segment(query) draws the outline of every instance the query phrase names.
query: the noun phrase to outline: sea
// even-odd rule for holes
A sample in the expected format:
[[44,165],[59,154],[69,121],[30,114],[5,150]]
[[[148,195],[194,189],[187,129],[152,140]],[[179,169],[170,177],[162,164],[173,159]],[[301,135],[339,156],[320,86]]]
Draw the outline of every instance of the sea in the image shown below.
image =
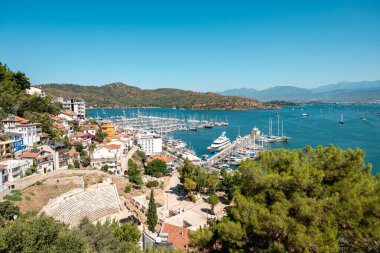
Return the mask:
[[[258,127],[265,135],[269,133],[269,120],[272,119],[272,130],[274,135],[281,134],[283,121],[283,134],[292,138],[287,143],[270,143],[270,149],[280,148],[291,149],[301,149],[308,145],[315,147],[319,145],[325,146],[332,144],[344,149],[350,148],[354,149],[358,147],[364,150],[366,154],[365,162],[373,165],[372,174],[380,173],[380,116],[376,114],[380,112],[380,104],[352,105],[310,105],[291,107],[284,107],[278,110],[257,110],[235,111],[207,110],[206,111],[163,108],[137,108],[115,109],[88,109],[88,116],[105,118],[113,116],[122,116],[131,117],[137,114],[165,117],[175,117],[183,119],[191,119],[221,121],[228,121],[229,126],[216,126],[210,129],[198,129],[198,131],[178,131],[170,133],[172,137],[184,141],[200,156],[207,153],[207,148],[224,130],[232,142],[239,134],[243,136],[250,133],[254,127]],[[307,113],[310,117],[301,117],[301,113]],[[342,117],[344,124],[338,124]],[[280,125],[277,124],[279,116]],[[360,116],[365,117],[363,121]]]

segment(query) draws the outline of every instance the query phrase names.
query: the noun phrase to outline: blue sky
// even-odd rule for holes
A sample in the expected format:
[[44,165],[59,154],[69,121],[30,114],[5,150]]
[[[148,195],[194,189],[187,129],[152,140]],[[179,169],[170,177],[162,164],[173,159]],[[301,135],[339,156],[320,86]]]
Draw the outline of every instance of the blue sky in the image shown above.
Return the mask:
[[255,1],[209,1],[205,0],[147,1],[142,0],[130,1],[80,1],[0,0],[0,61],[7,64],[11,69],[26,72],[34,84],[55,82],[97,85],[118,81],[144,88],[170,87],[203,91],[219,91],[230,88],[249,87],[262,89],[277,85],[293,85],[301,87],[311,87],[343,81],[375,80],[380,78],[380,0],[328,0],[273,1],[269,0]]

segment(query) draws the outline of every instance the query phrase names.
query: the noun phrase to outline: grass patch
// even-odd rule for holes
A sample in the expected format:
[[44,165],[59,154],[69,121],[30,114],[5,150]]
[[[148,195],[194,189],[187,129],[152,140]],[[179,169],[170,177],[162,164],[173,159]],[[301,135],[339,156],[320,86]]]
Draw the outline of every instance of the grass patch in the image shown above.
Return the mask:
[[31,200],[30,196],[25,196],[25,200],[28,201],[30,201]]
[[19,190],[12,190],[11,193],[5,196],[4,199],[10,201],[21,201],[22,199],[22,192]]
[[32,192],[27,193],[32,196],[35,196],[35,194],[36,193]]

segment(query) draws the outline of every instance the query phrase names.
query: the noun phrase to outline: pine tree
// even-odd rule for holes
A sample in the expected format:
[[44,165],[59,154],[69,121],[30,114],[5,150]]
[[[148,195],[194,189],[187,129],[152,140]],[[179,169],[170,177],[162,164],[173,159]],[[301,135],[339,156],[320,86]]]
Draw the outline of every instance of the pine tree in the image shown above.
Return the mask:
[[153,188],[151,191],[149,205],[147,216],[147,220],[148,228],[151,232],[154,232],[155,230],[156,225],[158,221],[155,199],[154,200]]

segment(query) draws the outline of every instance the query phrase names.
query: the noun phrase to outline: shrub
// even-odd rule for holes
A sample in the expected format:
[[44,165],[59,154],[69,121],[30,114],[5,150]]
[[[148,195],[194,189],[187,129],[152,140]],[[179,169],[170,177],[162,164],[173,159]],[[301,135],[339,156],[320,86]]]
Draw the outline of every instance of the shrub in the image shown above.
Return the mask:
[[190,194],[190,199],[194,204],[197,200],[197,196],[193,194],[191,196]]
[[159,186],[159,182],[155,180],[151,180],[153,181],[148,181],[146,184],[147,187],[150,188],[154,188],[158,186]]
[[36,183],[36,185],[42,185],[43,184],[41,180],[40,182],[39,179]]
[[75,160],[74,163],[74,167],[79,169],[80,167],[80,162],[77,160]]
[[132,184],[128,183],[127,184],[124,188],[124,191],[125,193],[129,193],[130,192],[132,188]]

